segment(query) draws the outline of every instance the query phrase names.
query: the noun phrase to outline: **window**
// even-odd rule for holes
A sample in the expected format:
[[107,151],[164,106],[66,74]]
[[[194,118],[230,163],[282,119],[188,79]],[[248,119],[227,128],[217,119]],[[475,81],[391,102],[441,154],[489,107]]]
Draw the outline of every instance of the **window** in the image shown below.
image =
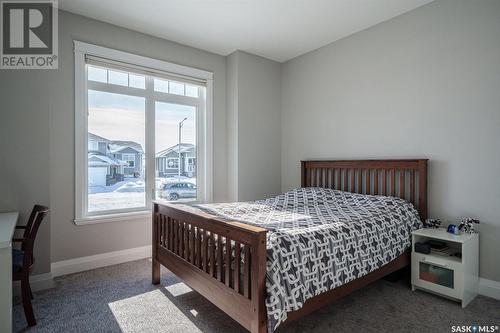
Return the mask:
[[75,134],[76,156],[75,166],[76,184],[76,223],[81,224],[120,219],[146,214],[150,210],[152,199],[207,202],[211,200],[211,115],[212,73],[75,41]]
[[87,70],[88,72],[88,80],[93,81],[111,84],[115,84],[133,88],[141,89],[145,89],[145,75],[139,75],[127,72],[122,72],[101,67],[95,66],[88,66]]
[[133,154],[123,154],[122,156],[122,160],[127,163],[127,167],[134,168],[135,168],[135,160],[136,162],[135,155]]
[[196,159],[194,158],[188,158],[188,171],[194,171],[196,168]]
[[168,168],[176,168],[176,170],[179,166],[179,159],[177,158],[167,158],[167,164]]
[[98,151],[98,146],[99,146],[97,141],[92,140],[88,140],[88,151]]

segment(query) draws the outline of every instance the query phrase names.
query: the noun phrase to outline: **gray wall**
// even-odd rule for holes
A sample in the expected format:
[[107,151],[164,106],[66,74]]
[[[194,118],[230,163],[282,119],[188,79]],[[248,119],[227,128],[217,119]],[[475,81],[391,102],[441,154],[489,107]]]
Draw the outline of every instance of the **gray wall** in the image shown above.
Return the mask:
[[226,67],[226,80],[227,88],[226,86],[227,126],[227,171],[228,201],[238,201],[238,116],[238,57],[239,52],[235,52],[227,56]]
[[280,104],[281,88],[280,90],[281,73],[280,64],[274,61],[240,51],[236,51],[228,57],[227,76],[228,92],[227,96],[228,116],[228,191],[230,200],[246,201],[274,196],[280,192],[281,182],[281,142],[280,137],[281,129]]
[[[53,94],[48,80],[50,76],[38,71],[22,71],[0,70],[0,202],[0,210],[5,211],[20,211],[20,224],[26,224],[27,220],[34,203],[50,205],[49,180],[49,110]],[[50,268],[50,232],[51,214],[42,223],[35,246],[36,260],[35,273],[49,272]]]
[[490,0],[473,1],[440,0],[287,62],[282,67],[282,190],[299,185],[299,160],[311,158],[389,158],[426,157],[430,159],[429,191],[430,216],[456,221],[460,216],[476,216],[481,219],[480,232],[480,275],[484,278],[500,281],[500,268],[498,257],[500,253],[500,211],[498,207],[500,200],[500,150],[500,1]]
[[51,262],[141,246],[150,244],[150,219],[78,226],[72,222],[74,218],[74,65],[73,40],[79,40],[214,72],[214,200],[223,201],[227,199],[226,169],[227,163],[226,151],[225,68],[225,57],[142,34],[65,12],[60,12],[59,19],[59,70],[0,71],[0,135],[2,139],[0,181],[0,207],[5,210],[21,210],[25,217],[34,202],[50,205],[50,228],[47,220],[40,233],[37,245],[37,272],[49,272]]

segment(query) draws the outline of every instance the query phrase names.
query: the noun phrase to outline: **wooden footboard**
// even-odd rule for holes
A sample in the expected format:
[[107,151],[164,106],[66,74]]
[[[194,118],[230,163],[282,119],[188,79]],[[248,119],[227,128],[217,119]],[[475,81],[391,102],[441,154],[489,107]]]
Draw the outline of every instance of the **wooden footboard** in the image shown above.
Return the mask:
[[160,264],[165,266],[187,284],[230,316],[251,332],[267,332],[267,319],[265,305],[266,243],[266,229],[237,222],[227,222],[188,206],[176,204],[154,203],[152,237],[153,244],[152,253],[152,284],[160,284]]

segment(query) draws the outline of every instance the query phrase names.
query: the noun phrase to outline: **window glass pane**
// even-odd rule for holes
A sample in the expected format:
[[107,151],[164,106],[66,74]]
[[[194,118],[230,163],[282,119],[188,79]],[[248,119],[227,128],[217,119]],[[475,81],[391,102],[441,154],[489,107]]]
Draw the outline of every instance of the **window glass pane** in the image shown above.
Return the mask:
[[109,70],[108,71],[109,79],[108,83],[113,84],[125,86],[128,86],[128,75],[127,73]]
[[186,83],[185,90],[185,95],[191,97],[195,97],[195,98],[199,97],[199,90],[197,86],[187,85]]
[[102,68],[92,66],[88,66],[87,69],[88,80],[100,82],[105,83],[107,83],[107,70]]
[[89,139],[88,142],[88,151],[98,151],[98,141],[92,140]]
[[155,192],[156,198],[169,201],[187,201],[196,200],[197,196],[197,188],[189,184],[196,185],[197,177],[197,172],[196,163],[197,159],[196,146],[196,108],[191,106],[160,102],[155,102],[155,147],[156,151],[155,162],[155,174],[156,178],[155,187]]
[[160,79],[155,78],[154,81],[154,90],[158,92],[161,92],[168,93],[168,81]]
[[88,122],[88,133],[89,147],[98,148],[88,152],[88,212],[141,208],[146,206],[145,197],[145,160],[144,156],[145,136],[145,98],[90,90],[88,90],[88,105],[89,109]]
[[140,75],[130,74],[129,75],[129,87],[131,87],[141,89],[145,89],[145,77]]
[[176,82],[170,81],[169,81],[169,93],[179,95],[184,95],[184,85],[185,84]]

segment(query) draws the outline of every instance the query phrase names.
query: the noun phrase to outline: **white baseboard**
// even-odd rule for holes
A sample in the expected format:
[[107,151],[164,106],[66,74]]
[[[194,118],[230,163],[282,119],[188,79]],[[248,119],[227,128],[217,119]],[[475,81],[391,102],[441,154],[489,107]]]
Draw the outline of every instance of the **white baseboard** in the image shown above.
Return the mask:
[[55,262],[51,263],[51,272],[54,277],[75,273],[107,266],[151,257],[151,245],[111,252],[94,255]]
[[479,294],[485,296],[500,300],[500,282],[495,281],[482,278],[480,278],[479,281]]
[[[30,286],[33,292],[53,288],[54,286],[53,276],[50,272],[48,273],[39,274],[30,276]],[[13,281],[13,295],[17,296],[21,294],[20,281]]]

